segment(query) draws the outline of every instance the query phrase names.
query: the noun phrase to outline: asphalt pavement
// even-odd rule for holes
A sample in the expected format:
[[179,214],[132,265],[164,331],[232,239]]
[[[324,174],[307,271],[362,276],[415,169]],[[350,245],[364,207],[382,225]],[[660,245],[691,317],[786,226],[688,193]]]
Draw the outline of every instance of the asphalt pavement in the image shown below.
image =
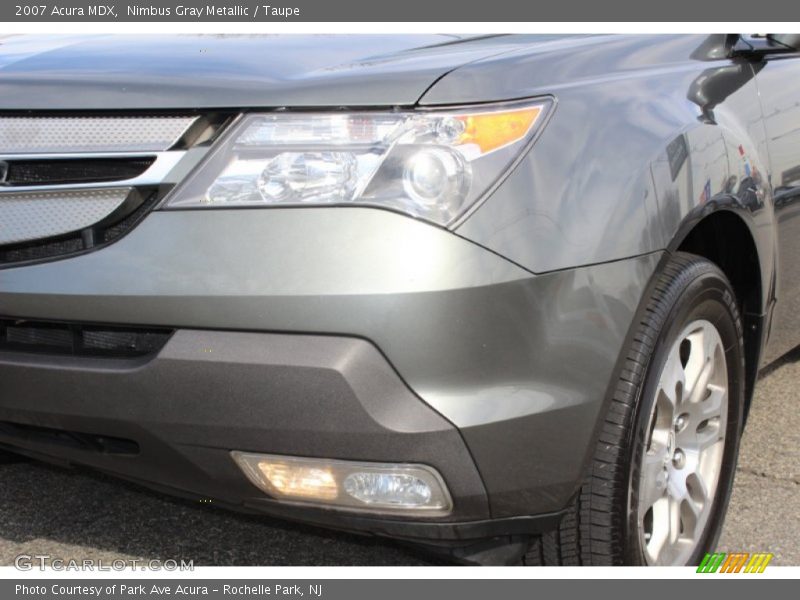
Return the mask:
[[[92,472],[62,469],[28,461],[0,465],[0,565],[11,565],[19,554],[44,554],[64,559],[102,559],[108,562],[118,559],[193,561],[195,565],[412,565],[443,564],[434,558],[393,542],[338,533],[256,516],[239,515],[214,507],[163,496]],[[718,550],[727,551],[768,551],[776,554],[772,564],[800,566],[800,351],[792,352],[762,374],[743,441],[734,492]]]

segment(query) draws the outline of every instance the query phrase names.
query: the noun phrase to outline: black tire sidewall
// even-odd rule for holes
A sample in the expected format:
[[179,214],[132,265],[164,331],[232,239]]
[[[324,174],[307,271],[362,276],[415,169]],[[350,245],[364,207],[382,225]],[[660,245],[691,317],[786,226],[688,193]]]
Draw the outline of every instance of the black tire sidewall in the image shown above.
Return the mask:
[[628,480],[628,499],[625,518],[626,530],[624,534],[627,564],[646,564],[639,533],[637,512],[640,465],[651,413],[655,400],[659,376],[674,342],[686,326],[695,320],[704,319],[712,323],[718,330],[724,346],[728,373],[728,414],[725,446],[719,480],[710,519],[689,564],[697,564],[707,552],[715,546],[720,533],[732,487],[741,432],[744,401],[744,367],[741,323],[735,304],[733,292],[726,278],[710,262],[705,269],[699,269],[699,274],[680,291],[662,322],[650,360],[638,392],[638,397],[630,431]]

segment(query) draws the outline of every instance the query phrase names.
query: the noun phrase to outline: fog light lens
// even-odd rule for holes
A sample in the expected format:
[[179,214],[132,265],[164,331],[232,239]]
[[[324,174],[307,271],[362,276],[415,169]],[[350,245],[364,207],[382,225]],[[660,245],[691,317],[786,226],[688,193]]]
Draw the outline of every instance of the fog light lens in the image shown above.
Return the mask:
[[348,475],[344,481],[344,491],[354,498],[367,504],[391,506],[391,505],[412,507],[425,505],[430,501],[432,493],[430,485],[418,477],[408,474],[367,473],[361,472]]
[[275,499],[300,503],[323,505],[351,510],[390,513],[409,513],[439,516],[450,513],[453,503],[443,480],[436,470],[425,465],[371,463],[245,453],[234,451],[232,456],[240,468],[257,487]]
[[302,498],[317,498],[325,500],[333,499],[338,495],[337,484],[330,470],[322,468],[299,466],[293,466],[284,462],[270,462],[262,461],[258,463],[258,467],[275,492],[281,495]]

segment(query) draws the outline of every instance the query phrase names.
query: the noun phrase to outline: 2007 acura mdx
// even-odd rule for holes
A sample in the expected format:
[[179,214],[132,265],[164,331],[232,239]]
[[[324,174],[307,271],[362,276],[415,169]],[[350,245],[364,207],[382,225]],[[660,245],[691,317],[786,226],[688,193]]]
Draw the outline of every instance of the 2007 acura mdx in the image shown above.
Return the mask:
[[738,445],[759,367],[800,343],[800,63],[798,36],[405,36],[303,37],[7,37],[0,40],[0,449],[99,469],[158,489],[308,523],[408,540],[478,563],[693,564],[717,542],[734,476]]

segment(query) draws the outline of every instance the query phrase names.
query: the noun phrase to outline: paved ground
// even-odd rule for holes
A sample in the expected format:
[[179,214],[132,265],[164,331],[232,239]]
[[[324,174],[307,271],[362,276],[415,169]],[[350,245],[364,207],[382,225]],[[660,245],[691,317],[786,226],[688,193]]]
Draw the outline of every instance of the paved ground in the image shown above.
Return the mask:
[[[431,558],[395,544],[287,524],[264,518],[237,515],[210,507],[168,498],[92,473],[68,471],[26,462],[0,466],[0,565],[10,565],[18,554],[48,554],[66,559],[101,558],[108,561],[119,558],[194,560],[196,565],[413,565],[434,564]],[[773,564],[800,565],[800,414],[798,396],[800,385],[800,351],[794,352],[762,375],[745,437],[732,502],[719,550],[771,551],[777,554]]]
[[722,551],[769,551],[776,554],[773,564],[800,566],[800,350],[796,349],[762,373],[756,389],[756,394],[743,439],[733,495],[718,549]]

